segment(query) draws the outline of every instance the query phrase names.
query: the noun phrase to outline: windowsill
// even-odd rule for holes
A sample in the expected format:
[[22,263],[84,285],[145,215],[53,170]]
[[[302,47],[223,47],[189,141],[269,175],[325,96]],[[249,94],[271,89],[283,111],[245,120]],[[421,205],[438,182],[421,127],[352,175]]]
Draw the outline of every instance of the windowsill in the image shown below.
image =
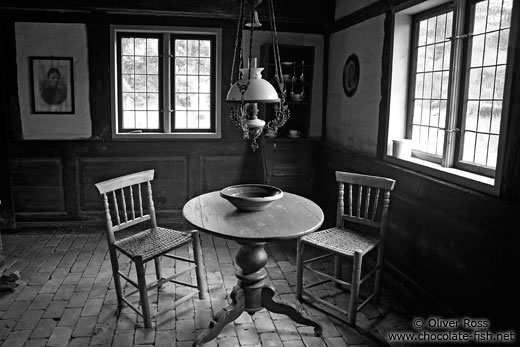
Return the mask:
[[188,139],[221,139],[222,137],[221,133],[118,133],[113,135],[113,139],[116,140],[120,139],[123,140],[149,140],[158,139],[165,140]]
[[394,156],[385,155],[385,160],[389,162],[412,170],[421,173],[425,174],[459,185],[485,193],[497,196],[499,194],[498,187],[495,179],[454,168],[447,168],[437,164],[416,158],[411,157],[407,158],[398,158]]

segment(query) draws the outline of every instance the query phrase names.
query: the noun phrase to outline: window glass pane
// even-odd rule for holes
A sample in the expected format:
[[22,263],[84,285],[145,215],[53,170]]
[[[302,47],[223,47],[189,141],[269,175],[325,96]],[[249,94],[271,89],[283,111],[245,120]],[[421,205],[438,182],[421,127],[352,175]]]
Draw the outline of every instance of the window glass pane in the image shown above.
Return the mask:
[[503,5],[501,21],[501,27],[502,29],[511,27],[510,26],[512,9],[513,4],[513,0],[503,0]]
[[199,77],[199,91],[202,93],[210,93],[211,91],[211,80],[210,76],[203,76]]
[[134,43],[135,41],[135,51],[134,55],[137,56],[146,56],[147,39],[145,38],[135,38]]
[[201,40],[199,41],[200,47],[200,56],[203,57],[211,57],[211,48],[210,41],[206,40]]
[[488,101],[481,101],[480,105],[480,109],[478,115],[478,123],[477,130],[478,132],[482,132],[489,133],[490,130],[491,116],[492,103]]
[[135,109],[138,110],[146,110],[146,93],[135,93]]
[[494,99],[502,99],[503,97],[504,88],[505,82],[505,71],[506,67],[504,65],[500,66],[497,66],[494,84]]
[[465,161],[472,162],[474,161],[475,145],[475,135],[477,135],[473,132],[465,132],[464,137],[463,153],[462,160]]
[[492,65],[496,64],[497,58],[498,44],[499,34],[498,32],[494,32],[485,35],[485,48],[484,61],[484,65]]
[[477,101],[469,101],[466,106],[466,118],[465,129],[468,130],[472,131],[476,131],[477,127],[477,122],[478,110],[479,102]]
[[482,82],[480,96],[481,99],[489,99],[493,98],[494,85],[495,79],[495,67],[489,67],[487,68],[483,68],[482,71]]
[[187,96],[188,95],[184,94],[177,93],[175,96],[175,109],[178,110],[186,110],[187,108]]
[[134,75],[122,75],[122,84],[123,82],[122,91],[125,92],[129,92],[134,91],[134,87],[135,81]]
[[485,165],[487,162],[488,145],[489,139],[489,134],[477,133],[476,138],[475,158],[474,161],[476,164]]
[[175,92],[186,92],[187,90],[187,83],[186,76],[184,75],[177,75],[175,78]]
[[122,59],[122,71],[120,71],[124,74],[133,74],[135,70],[134,69],[134,60],[133,56],[123,56]]
[[137,111],[135,112],[136,118],[136,128],[140,128],[145,129],[147,128],[147,112],[145,111]]
[[146,73],[146,57],[137,57],[137,55],[134,59],[135,63],[135,73],[144,74]]
[[[215,111],[211,109],[211,83],[214,72],[212,71],[211,64],[211,47],[212,42],[209,40],[187,39],[174,39],[175,71],[174,106],[176,110],[186,110],[189,112],[174,112],[174,129],[210,129],[212,124],[211,115]],[[206,117],[198,116],[209,112],[209,116],[207,120]]]
[[186,111],[176,111],[175,114],[175,125],[174,123],[175,128],[179,129],[183,129],[187,128],[187,115]]
[[138,92],[146,92],[147,88],[147,82],[146,84],[147,79],[145,78],[148,76],[144,75],[135,75],[135,91]]
[[155,74],[155,75],[159,73],[159,61],[158,57],[148,57],[147,60],[146,73],[149,74]]
[[412,143],[413,149],[437,156],[442,154],[444,135],[444,128],[446,121],[446,103],[448,95],[450,62],[451,56],[451,41],[446,38],[452,33],[452,12],[436,13],[428,18],[419,20],[418,26],[419,30],[417,43],[415,60],[416,70],[413,101],[412,124]]
[[413,123],[414,124],[419,124],[420,122],[422,110],[422,100],[415,100],[414,103]]
[[486,164],[487,166],[494,167],[496,166],[498,150],[499,135],[490,135],[489,140],[488,152],[488,156]]
[[469,85],[468,98],[471,99],[478,99],[480,95],[481,81],[482,69],[478,68],[474,69],[471,69],[470,72]]
[[152,92],[159,92],[159,80],[157,75],[148,75],[146,76],[147,82],[147,91]]
[[472,38],[471,63],[471,67],[478,67],[482,66],[483,59],[484,53],[484,35],[477,35]]
[[202,110],[208,110],[208,112],[211,108],[211,98],[210,94],[199,94],[199,109]]
[[199,78],[196,76],[188,76],[187,80],[187,88],[188,92],[198,92],[199,90]]
[[188,111],[187,114],[187,128],[191,129],[195,129],[199,128],[199,115],[198,117],[199,112],[197,111]]
[[156,37],[149,37],[136,35],[131,38],[131,34],[125,34],[120,39],[121,67],[120,65],[122,87],[120,89],[120,120],[122,129],[130,131],[138,129],[152,129],[157,130],[160,128],[159,101],[159,95],[161,80],[159,73],[160,59],[159,55],[160,49],[160,40]]
[[159,50],[158,52],[159,46],[159,39],[153,38],[149,38],[148,37],[146,45],[147,43],[146,50],[147,50],[146,54],[148,57],[153,56],[158,56],[159,54]]
[[202,128],[209,128],[211,125],[211,113],[208,111],[200,111],[199,114],[199,126]]
[[159,97],[158,93],[147,93],[147,109],[150,110],[159,110]]
[[132,93],[123,93],[123,105],[124,109],[129,110],[135,109],[134,102],[134,94]]
[[[505,64],[507,60],[507,46],[509,38],[509,28],[511,15],[512,1],[491,0],[487,1],[481,1],[474,4],[473,33],[478,35],[471,37],[468,43],[471,57],[470,64],[468,68],[469,80],[467,85],[465,106],[466,112],[463,122],[464,126],[462,160],[471,162],[478,165],[484,165],[494,168],[496,164],[502,109],[502,101],[505,82]],[[473,68],[473,66],[484,66],[481,68]]]
[[122,54],[123,55],[129,55],[133,56],[134,54],[134,39],[132,38],[122,38],[121,42],[122,50],[121,48]]
[[506,64],[507,53],[509,37],[509,29],[506,29],[500,32],[499,43],[498,55],[497,60],[497,64]]
[[424,70],[424,64],[426,51],[425,47],[419,47],[417,50],[417,57],[416,61],[417,67],[417,72],[423,72]]
[[197,94],[192,93],[187,95],[188,97],[188,102],[187,107],[188,105],[188,110],[198,110],[199,108],[198,98],[198,94]]
[[187,72],[187,62],[186,58],[182,58],[176,57],[175,60],[175,73],[178,74],[186,74]]
[[187,73],[191,75],[197,75],[198,73],[198,59],[194,58],[188,58],[187,62],[188,64],[187,69]]
[[199,75],[210,75],[211,69],[211,60],[208,58],[202,58],[200,59],[199,60]]
[[488,32],[499,29],[500,27],[500,23],[502,15],[502,0],[490,0],[488,6],[487,22],[486,31]]
[[123,123],[122,125],[124,129],[131,129],[135,128],[135,112],[133,111],[124,111],[123,114]]
[[491,122],[490,133],[497,134],[499,134],[500,130],[501,119],[502,109],[502,102],[498,101],[494,102],[493,103],[492,118]]
[[160,112],[158,111],[148,111],[147,114],[147,118],[148,122],[147,127],[149,129],[157,129],[159,128],[160,120],[159,122],[160,116]]
[[199,55],[199,40],[188,40],[188,56],[191,57],[198,57]]

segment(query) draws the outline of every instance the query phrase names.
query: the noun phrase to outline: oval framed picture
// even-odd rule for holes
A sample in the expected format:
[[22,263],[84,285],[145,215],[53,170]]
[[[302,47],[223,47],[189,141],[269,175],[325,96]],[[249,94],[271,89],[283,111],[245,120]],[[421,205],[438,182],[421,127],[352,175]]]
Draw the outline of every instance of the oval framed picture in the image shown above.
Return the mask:
[[351,54],[347,59],[344,66],[343,73],[343,88],[345,93],[347,97],[351,97],[355,94],[359,81],[360,71],[359,60],[356,54]]

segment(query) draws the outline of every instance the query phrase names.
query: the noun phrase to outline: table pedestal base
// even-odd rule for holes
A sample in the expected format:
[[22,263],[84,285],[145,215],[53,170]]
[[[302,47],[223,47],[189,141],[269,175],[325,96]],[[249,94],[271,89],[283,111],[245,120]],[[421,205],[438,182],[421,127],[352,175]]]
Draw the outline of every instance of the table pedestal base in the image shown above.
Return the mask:
[[238,242],[241,246],[236,256],[236,260],[241,269],[236,275],[239,280],[237,284],[233,289],[230,295],[232,301],[230,305],[219,312],[214,318],[209,325],[209,329],[200,334],[196,339],[192,346],[197,347],[217,337],[224,327],[235,320],[245,311],[252,315],[263,308],[275,313],[285,314],[298,323],[314,327],[315,336],[321,336],[322,332],[322,327],[316,322],[305,316],[295,305],[274,299],[275,290],[272,286],[264,284],[267,274],[264,268],[267,261],[267,255],[263,247],[266,242],[258,242],[254,243],[246,242]]

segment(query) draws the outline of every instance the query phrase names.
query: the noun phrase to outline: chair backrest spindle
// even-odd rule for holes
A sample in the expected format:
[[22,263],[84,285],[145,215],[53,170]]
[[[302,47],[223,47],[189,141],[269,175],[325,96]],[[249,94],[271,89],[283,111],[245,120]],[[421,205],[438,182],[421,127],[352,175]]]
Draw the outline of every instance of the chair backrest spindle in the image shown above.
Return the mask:
[[135,209],[134,202],[133,189],[133,185],[129,186],[129,191],[131,207],[132,219],[135,219]]
[[127,213],[126,200],[124,190],[124,188],[121,188],[120,191],[121,192],[122,208],[124,218],[124,222],[128,222],[128,217]]

